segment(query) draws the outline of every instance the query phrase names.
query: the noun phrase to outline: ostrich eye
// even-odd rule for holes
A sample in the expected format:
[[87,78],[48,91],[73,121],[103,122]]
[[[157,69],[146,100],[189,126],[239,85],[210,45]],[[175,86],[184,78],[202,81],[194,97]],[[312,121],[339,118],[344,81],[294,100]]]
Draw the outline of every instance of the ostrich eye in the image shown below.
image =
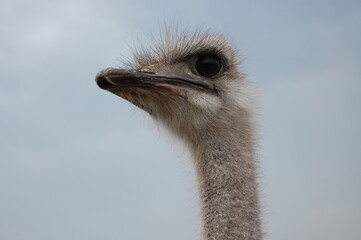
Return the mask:
[[212,55],[206,55],[199,57],[195,65],[195,67],[197,71],[201,76],[206,77],[211,77],[216,75],[221,69],[221,63],[220,59],[216,56]]

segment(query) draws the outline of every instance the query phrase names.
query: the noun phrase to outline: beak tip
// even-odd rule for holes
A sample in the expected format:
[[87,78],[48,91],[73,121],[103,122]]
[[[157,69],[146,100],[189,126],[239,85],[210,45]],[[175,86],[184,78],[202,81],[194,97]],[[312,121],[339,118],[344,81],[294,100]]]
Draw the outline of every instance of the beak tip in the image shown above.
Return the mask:
[[99,88],[104,89],[106,89],[106,81],[102,78],[98,78],[97,76],[96,80],[96,84],[97,84]]
[[107,69],[100,71],[96,76],[95,80],[97,85],[98,85],[99,88],[104,89],[108,89],[111,85],[104,75],[104,73],[105,73]]

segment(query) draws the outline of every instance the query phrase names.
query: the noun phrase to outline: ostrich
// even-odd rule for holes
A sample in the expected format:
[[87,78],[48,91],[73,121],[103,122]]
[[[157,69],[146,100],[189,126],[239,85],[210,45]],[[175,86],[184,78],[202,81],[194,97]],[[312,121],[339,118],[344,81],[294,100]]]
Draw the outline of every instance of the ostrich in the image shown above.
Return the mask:
[[166,34],[161,40],[148,50],[143,47],[134,52],[134,60],[126,63],[127,70],[122,69],[108,68],[100,72],[96,77],[96,82],[99,87],[119,96],[130,102],[146,112],[175,136],[183,142],[191,154],[196,174],[201,210],[203,239],[208,240],[258,240],[262,238],[259,204],[256,177],[255,142],[253,120],[254,104],[251,86],[240,71],[236,53],[223,35],[200,31],[193,34]]

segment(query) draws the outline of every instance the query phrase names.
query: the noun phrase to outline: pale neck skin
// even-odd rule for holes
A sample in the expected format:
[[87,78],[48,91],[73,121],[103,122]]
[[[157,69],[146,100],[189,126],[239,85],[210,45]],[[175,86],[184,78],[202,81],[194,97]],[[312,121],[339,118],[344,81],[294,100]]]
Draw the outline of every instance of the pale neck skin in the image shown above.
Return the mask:
[[213,123],[211,129],[204,129],[199,132],[194,132],[192,135],[193,142],[188,145],[191,151],[193,158],[199,185],[198,185],[200,197],[204,240],[259,240],[262,238],[259,214],[260,216],[256,178],[256,168],[252,127],[250,123],[248,113],[238,118],[234,118],[233,124],[228,127],[217,128]]

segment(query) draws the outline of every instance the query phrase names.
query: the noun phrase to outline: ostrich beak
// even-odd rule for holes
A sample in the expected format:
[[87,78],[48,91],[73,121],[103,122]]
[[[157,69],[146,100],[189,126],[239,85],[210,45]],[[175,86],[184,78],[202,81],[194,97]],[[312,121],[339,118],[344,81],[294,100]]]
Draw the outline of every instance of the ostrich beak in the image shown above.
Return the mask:
[[111,68],[108,68],[98,73],[95,80],[98,86],[103,89],[111,91],[126,88],[147,88],[166,91],[177,95],[181,95],[186,90],[192,89],[204,92],[208,92],[212,94],[217,94],[216,89],[212,85],[202,82],[165,73],[160,74],[152,72],[136,70],[127,70]]

